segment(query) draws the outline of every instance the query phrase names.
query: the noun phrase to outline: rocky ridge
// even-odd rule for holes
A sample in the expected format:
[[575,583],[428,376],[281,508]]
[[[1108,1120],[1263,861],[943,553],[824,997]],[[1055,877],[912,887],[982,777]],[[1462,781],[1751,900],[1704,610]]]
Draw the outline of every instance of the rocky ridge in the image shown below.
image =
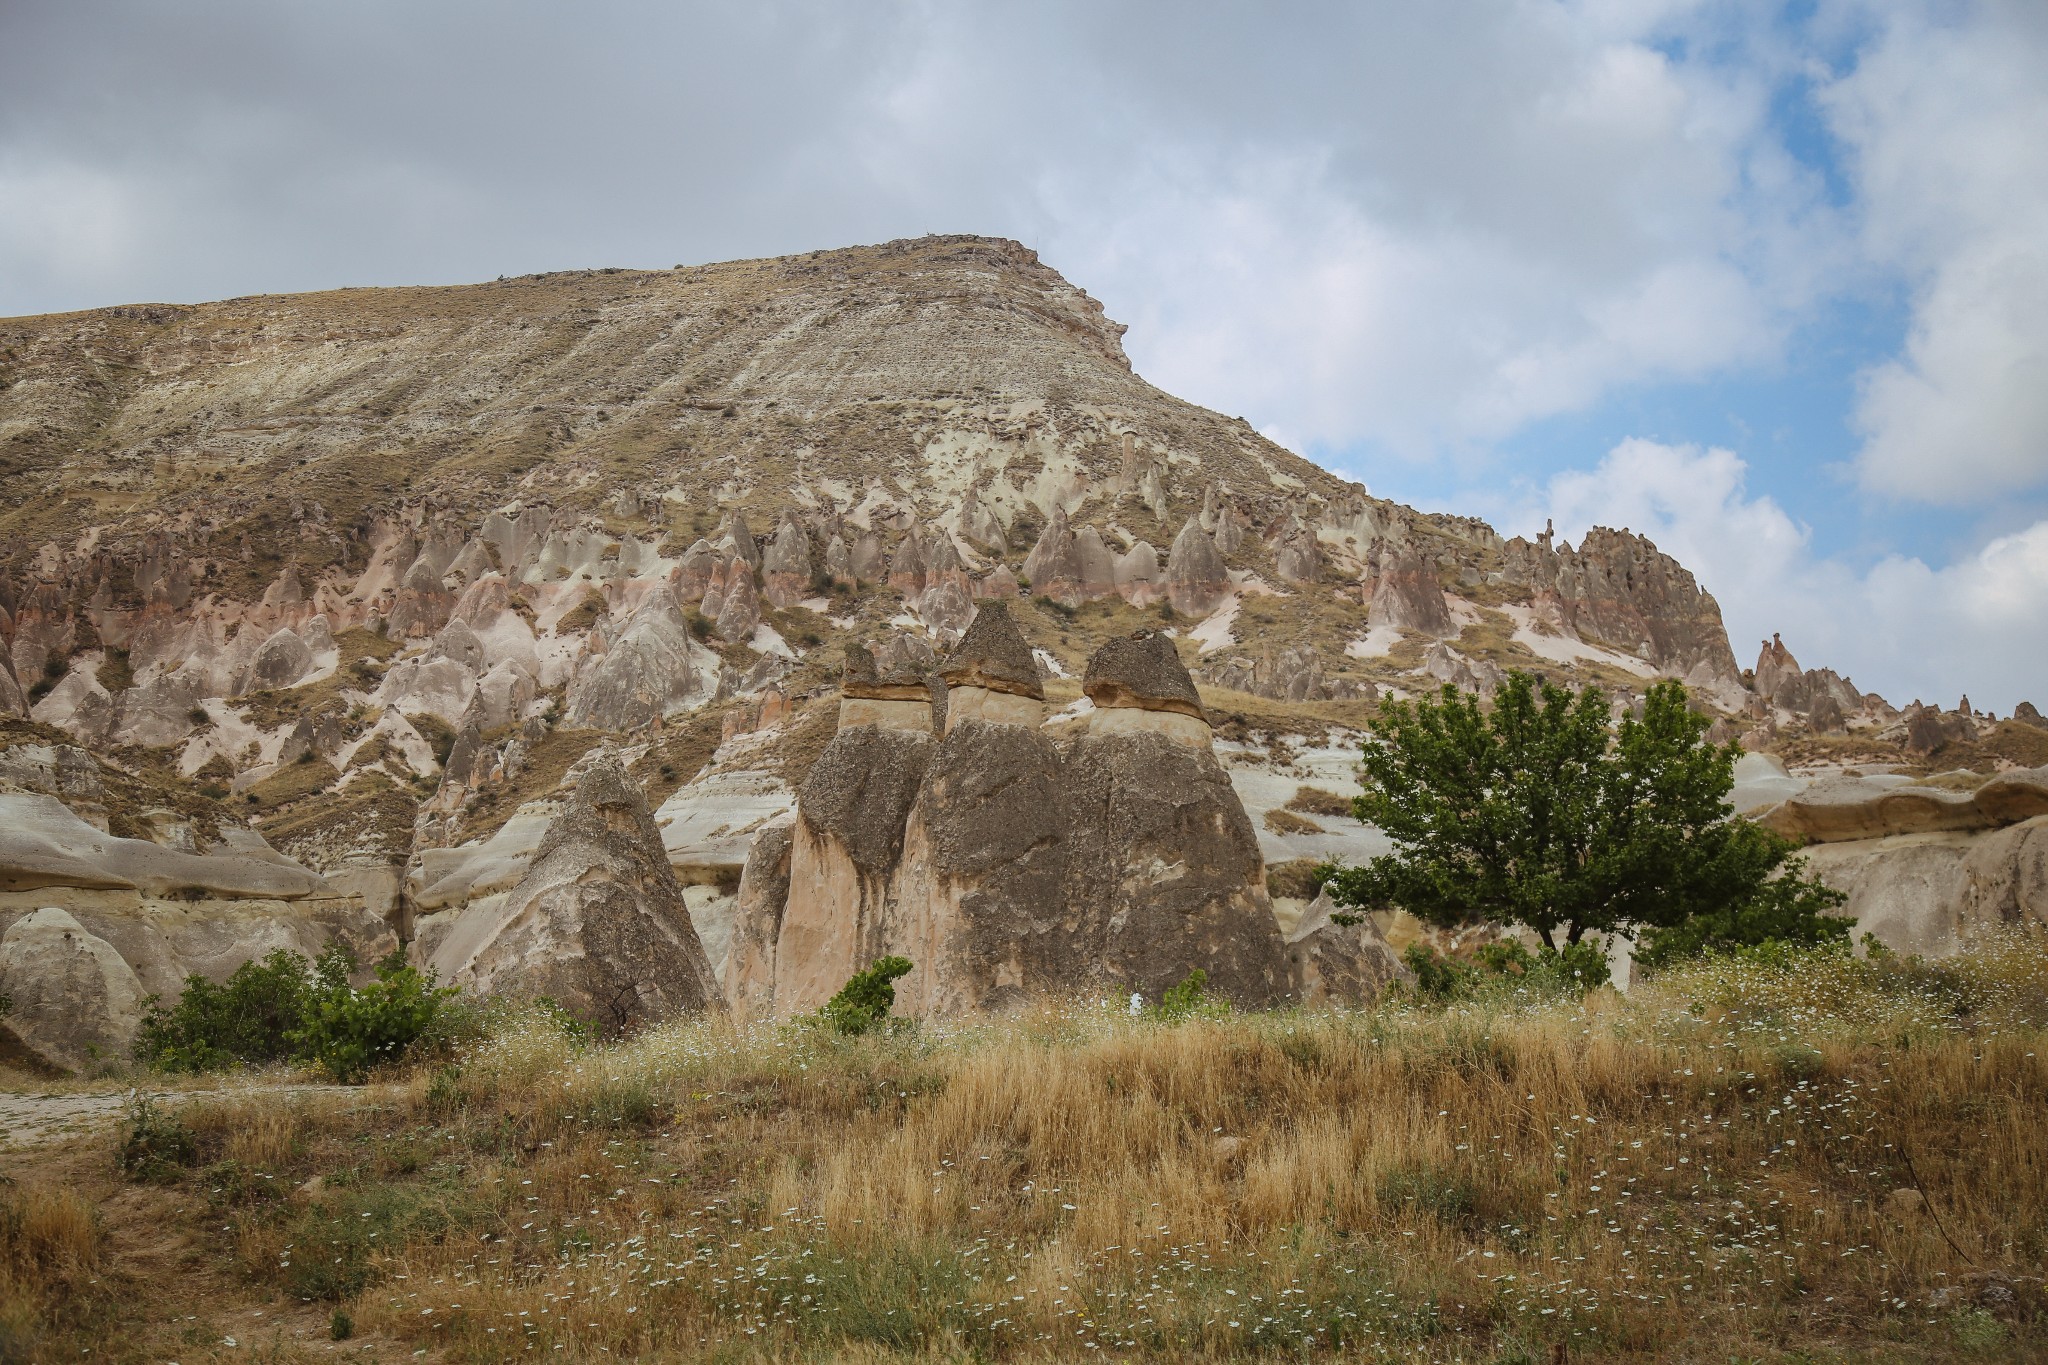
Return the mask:
[[[933,755],[978,725],[1016,730],[977,742],[1055,786],[1117,779],[1055,757],[1075,736],[1177,744],[1162,763],[1219,762],[1248,810],[1268,865],[1367,846],[1342,816],[1284,811],[1303,775],[1341,795],[1342,754],[1375,700],[1448,684],[1486,693],[1510,666],[1615,689],[1619,706],[1659,676],[1685,678],[1727,734],[1816,762],[2006,765],[2048,762],[2048,730],[1918,705],[1899,710],[1771,644],[1747,675],[1737,667],[1711,595],[1640,535],[1597,529],[1575,547],[1394,505],[1136,377],[1102,308],[1015,242],[942,237],[673,271],[584,271],[438,289],[361,290],[0,320],[0,710],[0,780],[102,821],[82,774],[158,773],[206,828],[242,829],[391,934],[415,940],[431,918],[499,907],[516,891],[602,745],[646,796],[683,904],[726,995],[766,944],[756,908],[776,904],[777,865],[873,901],[906,854],[859,832],[874,819],[929,861],[959,812],[916,806]],[[10,855],[21,892],[79,919],[90,894],[149,892],[65,882],[66,835]],[[119,834],[173,849],[195,823],[135,811]],[[864,777],[885,750],[916,782],[871,795]],[[998,652],[965,645],[993,605],[1014,625]],[[1312,921],[1310,896],[1286,896],[1281,921]],[[1154,632],[1138,655],[1102,651],[1142,628]],[[1185,688],[1155,682],[1166,653],[1189,675]],[[861,641],[881,641],[872,666],[839,664]],[[191,904],[226,907],[242,894],[213,888]]]

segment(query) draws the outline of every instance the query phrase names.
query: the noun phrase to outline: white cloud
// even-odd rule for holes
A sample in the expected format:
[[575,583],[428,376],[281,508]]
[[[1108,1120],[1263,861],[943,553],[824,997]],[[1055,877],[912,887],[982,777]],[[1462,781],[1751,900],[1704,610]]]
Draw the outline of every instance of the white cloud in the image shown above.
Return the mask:
[[1745,463],[1730,451],[1633,439],[1618,444],[1594,470],[1559,473],[1508,524],[1527,535],[1552,516],[1561,537],[1576,541],[1594,524],[1638,530],[1687,565],[1719,602],[1740,663],[1751,663],[1757,642],[1777,631],[1806,667],[1829,666],[1899,705],[1916,697],[1952,705],[1967,691],[1975,705],[2008,713],[2020,699],[2048,705],[2048,520],[1991,540],[1947,566],[1933,567],[1920,559],[1893,554],[1861,568],[1813,552],[1810,533],[1769,496],[1748,496]]
[[2048,134],[2048,7],[2025,1],[1929,10],[1898,4],[1881,10],[1883,33],[1821,97],[1835,131],[1846,143],[1859,196],[1862,247],[1873,263],[1910,281],[1913,311],[1903,354],[1869,371],[1854,418],[1866,440],[1857,458],[1860,477],[1872,490],[1928,502],[1973,504],[2048,481]]

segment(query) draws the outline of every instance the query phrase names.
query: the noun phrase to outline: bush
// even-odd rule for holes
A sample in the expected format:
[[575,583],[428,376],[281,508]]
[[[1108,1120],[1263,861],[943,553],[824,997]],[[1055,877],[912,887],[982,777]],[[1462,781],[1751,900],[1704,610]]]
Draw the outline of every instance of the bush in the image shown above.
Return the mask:
[[311,982],[305,957],[281,948],[261,960],[243,963],[219,986],[199,975],[189,976],[176,1005],[167,1009],[150,996],[135,1048],[136,1058],[163,1071],[198,1072],[221,1069],[238,1063],[263,1064],[291,1057],[290,1033],[302,1023]]
[[351,987],[347,978],[355,965],[353,954],[337,947],[323,954],[316,968],[316,986],[308,996],[303,1023],[290,1035],[295,1059],[319,1064],[341,1083],[358,1083],[372,1067],[399,1059],[411,1043],[428,1030],[455,989],[437,987],[431,974],[423,975],[395,951],[375,968],[375,979],[360,989]]
[[1521,989],[1548,995],[1581,996],[1610,981],[1610,968],[1603,951],[1592,944],[1583,942],[1531,952],[1520,942],[1509,938],[1481,945],[1469,958],[1449,957],[1422,942],[1410,943],[1402,958],[1415,975],[1414,993],[1427,1001],[1439,1003],[1468,999],[1495,989]]
[[819,1012],[824,1023],[842,1035],[856,1036],[869,1032],[887,1019],[895,999],[893,981],[913,971],[913,962],[898,956],[886,956],[876,960],[867,968],[854,974]]
[[183,1124],[158,1110],[148,1097],[135,1099],[128,1112],[128,1128],[118,1152],[118,1162],[123,1172],[136,1179],[159,1180],[175,1178],[178,1168],[192,1165],[198,1159],[195,1135]]
[[1211,1017],[1227,1013],[1228,1007],[1226,1003],[1209,995],[1206,989],[1206,970],[1196,967],[1178,984],[1166,989],[1161,1000],[1153,1011],[1156,1017],[1167,1022],[1176,1022],[1198,1014]]
[[377,966],[374,980],[358,990],[348,981],[358,962],[350,950],[335,945],[310,964],[302,955],[280,948],[258,962],[243,963],[222,985],[191,975],[174,1007],[164,1007],[152,996],[134,1050],[138,1059],[161,1070],[197,1072],[287,1060],[320,1065],[341,1082],[356,1082],[374,1065],[397,1059],[414,1042],[436,1029],[454,992],[407,965],[397,951]]

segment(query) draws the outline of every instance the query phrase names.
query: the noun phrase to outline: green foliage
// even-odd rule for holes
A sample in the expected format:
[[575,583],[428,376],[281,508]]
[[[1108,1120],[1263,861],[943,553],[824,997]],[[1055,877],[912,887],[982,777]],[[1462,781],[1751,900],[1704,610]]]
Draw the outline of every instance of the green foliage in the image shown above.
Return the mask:
[[1195,968],[1179,983],[1166,989],[1160,1001],[1152,1010],[1156,1017],[1167,1022],[1176,1022],[1194,1015],[1216,1016],[1227,1012],[1227,1004],[1209,995],[1206,988],[1207,975],[1205,969]]
[[438,988],[395,952],[376,967],[375,979],[358,990],[348,981],[357,964],[353,953],[336,945],[311,964],[301,955],[280,948],[261,960],[245,963],[219,986],[196,974],[188,978],[177,1004],[167,1007],[151,998],[134,1050],[138,1059],[161,1070],[198,1072],[288,1060],[320,1065],[344,1083],[358,1081],[373,1065],[396,1059],[410,1044],[446,1022],[443,1014],[454,988]]
[[1548,995],[1581,996],[1607,983],[1611,972],[1603,951],[1586,941],[1532,953],[1517,940],[1507,939],[1481,945],[1468,957],[1449,957],[1420,941],[1409,945],[1402,957],[1415,976],[1414,993],[1432,1004],[1470,999],[1501,990],[1518,989]]
[[308,997],[303,1021],[291,1035],[295,1059],[317,1063],[342,1083],[357,1083],[376,1065],[397,1060],[411,1043],[427,1030],[455,989],[437,987],[431,974],[423,975],[395,951],[376,967],[374,979],[361,988],[352,988],[347,980],[355,959],[345,949],[333,948],[323,953],[315,969],[316,985]]
[[[1846,894],[1805,875],[1803,858],[1789,858],[1747,900],[1698,914],[1677,924],[1650,928],[1635,953],[1636,961],[1652,969],[1712,951],[1803,949],[1847,945],[1854,920],[1830,913],[1846,903]],[[1754,826],[1744,826],[1768,837],[1767,833]]]
[[913,970],[913,962],[900,956],[884,956],[850,977],[843,987],[820,1009],[819,1016],[826,1025],[842,1035],[856,1036],[869,1032],[887,1020],[895,998],[893,982]]
[[354,1335],[354,1325],[352,1317],[345,1309],[338,1308],[333,1311],[330,1320],[330,1338],[335,1341],[346,1341]]
[[1708,720],[1688,709],[1682,684],[1660,681],[1645,696],[1641,713],[1611,724],[1606,696],[1593,687],[1578,693],[1511,672],[1489,710],[1447,685],[1439,698],[1384,702],[1363,752],[1364,794],[1354,802],[1356,816],[1383,828],[1397,848],[1361,867],[1328,869],[1333,895],[1355,909],[1396,906],[1445,928],[1482,921],[1529,926],[1548,947],[1577,945],[1589,931],[1632,934],[1639,928],[1673,929],[1699,919],[1703,942],[1720,932],[1830,934],[1810,925],[1832,896],[1787,862],[1797,845],[1732,815],[1727,799],[1740,746],[1707,743]]
[[150,996],[135,1048],[136,1058],[161,1070],[184,1073],[217,1070],[239,1063],[263,1064],[291,1057],[290,1033],[302,1020],[312,982],[304,956],[280,948],[259,961],[244,962],[219,986],[199,975],[189,976],[175,1006],[166,1007]]
[[127,1114],[127,1128],[118,1151],[120,1169],[131,1178],[154,1181],[175,1179],[179,1168],[192,1165],[197,1160],[197,1144],[193,1132],[175,1119],[162,1113],[147,1096],[132,1101]]

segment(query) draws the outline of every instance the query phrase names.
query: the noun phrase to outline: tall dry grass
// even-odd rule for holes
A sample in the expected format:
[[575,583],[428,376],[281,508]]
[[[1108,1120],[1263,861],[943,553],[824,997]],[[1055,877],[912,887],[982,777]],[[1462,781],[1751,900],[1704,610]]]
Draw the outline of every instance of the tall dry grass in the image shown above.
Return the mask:
[[288,1292],[341,1299],[359,1321],[453,1359],[894,1355],[1223,1357],[1265,1353],[1506,1360],[1568,1354],[1771,1358],[1791,1346],[2015,1357],[2034,1351],[2048,1233],[2048,953],[2023,936],[1943,966],[1822,956],[1688,969],[1620,997],[1568,1002],[1503,994],[1437,1012],[1403,1007],[1199,1018],[1173,1025],[1079,1003],[850,1041],[805,1028],[677,1024],[614,1046],[583,1049],[536,1017],[498,1031],[457,1064],[421,1074],[396,1106],[212,1113],[201,1126],[233,1137],[239,1165],[272,1162],[229,1194],[244,1271]]
[[76,1315],[66,1310],[80,1302],[102,1259],[103,1233],[96,1210],[74,1191],[63,1186],[37,1183],[0,1189],[0,1361],[28,1360],[53,1328],[60,1330]]

